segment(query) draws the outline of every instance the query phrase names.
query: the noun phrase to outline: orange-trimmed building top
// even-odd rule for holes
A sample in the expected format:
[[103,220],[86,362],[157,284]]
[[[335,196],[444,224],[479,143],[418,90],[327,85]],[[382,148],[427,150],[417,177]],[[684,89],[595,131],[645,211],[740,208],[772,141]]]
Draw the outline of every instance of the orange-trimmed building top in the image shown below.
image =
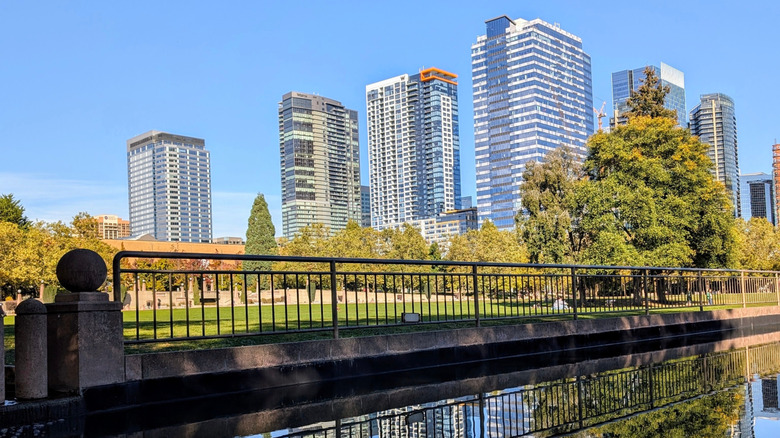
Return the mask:
[[423,82],[434,80],[438,80],[455,85],[457,85],[456,78],[458,77],[457,74],[451,73],[434,67],[420,70],[420,80]]

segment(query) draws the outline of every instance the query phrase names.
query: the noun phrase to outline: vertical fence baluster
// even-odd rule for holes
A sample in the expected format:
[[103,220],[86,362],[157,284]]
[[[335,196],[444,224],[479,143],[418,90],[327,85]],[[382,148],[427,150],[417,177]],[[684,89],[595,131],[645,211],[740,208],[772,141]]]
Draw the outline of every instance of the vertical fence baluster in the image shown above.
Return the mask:
[[480,325],[480,316],[479,295],[478,291],[477,270],[477,265],[473,263],[472,268],[472,277],[474,293],[475,324],[478,328]]
[[649,270],[646,269],[642,270],[643,280],[643,284],[645,304],[645,315],[649,315],[649,301],[648,278],[648,271]]
[[576,271],[573,266],[571,269],[571,284],[573,308],[573,319],[576,320],[578,319],[578,295],[577,282]]
[[333,339],[339,339],[338,324],[338,317],[337,296],[336,273],[336,265],[335,261],[330,261],[330,270],[331,292],[331,299],[332,305],[331,313],[333,328]]

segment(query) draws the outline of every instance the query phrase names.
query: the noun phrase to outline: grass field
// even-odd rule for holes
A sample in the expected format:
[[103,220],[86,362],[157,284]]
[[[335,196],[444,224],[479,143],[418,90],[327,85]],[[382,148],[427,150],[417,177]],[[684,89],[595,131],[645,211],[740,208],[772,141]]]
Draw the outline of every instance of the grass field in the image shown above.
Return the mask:
[[[314,303],[299,306],[269,305],[238,305],[234,308],[209,306],[186,309],[182,308],[132,311],[123,311],[124,333],[127,353],[182,349],[207,348],[333,338],[332,309],[330,304]],[[446,302],[366,303],[339,304],[337,308],[339,336],[346,337],[433,330],[455,329],[475,326],[475,305],[473,300],[451,300]],[[557,309],[548,302],[528,302],[495,299],[480,303],[480,318],[484,326],[574,319],[573,308]],[[620,301],[607,307],[604,303],[612,300],[603,300],[597,305],[579,308],[577,314],[580,319],[604,318],[645,314],[645,307],[633,305],[623,296]],[[679,296],[676,301],[670,301],[665,306],[651,305],[648,310],[652,313],[698,311],[698,303],[690,304]],[[705,310],[711,310],[742,307],[742,296],[738,294],[715,294],[712,305],[704,305]],[[13,363],[14,343],[14,316],[5,317],[4,340],[6,352],[6,363]],[[776,304],[776,294],[748,294],[745,300],[748,307]],[[415,312],[420,314],[422,324],[402,324],[401,317],[402,312]],[[180,340],[186,337],[213,337],[209,339]]]

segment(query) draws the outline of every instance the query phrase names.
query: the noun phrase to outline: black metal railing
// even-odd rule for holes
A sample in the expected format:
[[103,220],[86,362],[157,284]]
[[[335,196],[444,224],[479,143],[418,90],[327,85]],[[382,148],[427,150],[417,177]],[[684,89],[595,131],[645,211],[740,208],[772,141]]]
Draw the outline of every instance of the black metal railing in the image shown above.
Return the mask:
[[553,265],[268,256],[122,251],[115,256],[113,266],[114,299],[125,303],[125,336],[128,343],[183,339],[328,331],[336,338],[343,329],[398,326],[412,323],[433,324],[466,322],[478,326],[484,321],[507,319],[527,320],[574,319],[585,315],[649,313],[673,309],[694,311],[708,308],[777,305],[780,301],[778,272],[651,267]]

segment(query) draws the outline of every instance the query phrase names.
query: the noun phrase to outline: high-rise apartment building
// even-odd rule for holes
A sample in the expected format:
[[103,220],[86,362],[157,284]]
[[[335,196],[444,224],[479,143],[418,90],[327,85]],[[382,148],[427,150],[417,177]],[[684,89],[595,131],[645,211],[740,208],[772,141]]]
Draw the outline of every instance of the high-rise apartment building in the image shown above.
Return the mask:
[[210,242],[212,237],[212,208],[209,152],[205,148],[205,140],[157,131],[150,131],[127,140],[130,227],[132,236],[148,234],[161,241]]
[[744,174],[740,175],[741,214],[744,219],[748,220],[753,217],[758,217],[765,218],[773,224],[776,224],[776,220],[774,208],[774,190],[772,177],[765,173],[760,172],[758,173]]
[[346,108],[340,102],[317,95],[295,92],[290,92],[283,96],[278,108],[282,197],[282,229],[284,237],[293,238],[300,229],[311,224],[322,224],[333,233],[343,230],[349,220],[361,221],[361,204],[358,117],[357,112]]
[[95,217],[98,228],[98,237],[101,239],[121,239],[130,237],[130,221],[122,219],[115,215],[100,215]]
[[472,46],[472,62],[477,198],[480,225],[487,218],[501,230],[513,229],[515,215],[521,208],[519,188],[526,162],[539,161],[549,152],[561,146],[567,146],[584,158],[586,151],[586,141],[593,132],[593,109],[591,63],[589,55],[583,51],[581,39],[553,24],[539,20],[513,20],[505,16],[486,21],[486,34],[479,36]]
[[371,214],[372,227],[380,230],[415,220],[435,217],[443,212],[460,208],[461,197],[457,86],[456,75],[436,68],[427,68],[414,75],[404,74],[366,86]]
[[733,100],[729,96],[719,93],[701,95],[700,104],[693,108],[690,113],[690,129],[692,134],[698,136],[701,141],[712,146],[708,150],[708,155],[714,164],[713,173],[716,179],[724,184],[732,202],[735,217],[741,216],[737,136],[737,127]]
[[773,169],[772,167],[773,192],[774,196],[773,201],[773,206],[774,216],[776,219],[780,218],[780,193],[777,192],[780,190],[780,144],[774,144],[772,147],[772,154],[773,158],[772,163]]
[[[659,67],[655,66],[646,66],[652,69],[659,80],[660,85],[669,87],[670,91],[665,98],[664,106],[668,109],[677,111],[678,124],[682,127],[687,127],[687,114],[685,96],[684,73],[662,62]],[[609,120],[612,127],[617,123],[625,123],[624,114],[628,111],[627,100],[642,84],[645,78],[645,67],[612,73],[612,93],[613,97],[612,106],[616,115]]]

